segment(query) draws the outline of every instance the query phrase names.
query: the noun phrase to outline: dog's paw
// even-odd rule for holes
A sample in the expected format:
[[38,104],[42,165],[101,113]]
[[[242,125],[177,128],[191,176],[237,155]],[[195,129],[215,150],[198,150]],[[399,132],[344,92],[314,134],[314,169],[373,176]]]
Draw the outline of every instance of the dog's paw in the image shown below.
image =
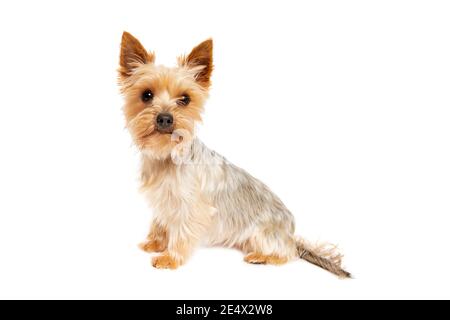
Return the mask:
[[167,254],[163,254],[155,257],[152,259],[152,263],[153,267],[160,269],[174,269],[178,268],[179,265],[176,260],[169,255]]
[[149,240],[143,242],[138,245],[140,249],[147,253],[158,252],[162,252],[166,249],[158,242],[153,240]]
[[257,253],[249,253],[248,255],[244,257],[244,261],[248,263],[255,264],[268,264],[279,265],[284,264],[286,263],[288,259],[286,258],[273,255],[265,255]]
[[248,263],[255,264],[266,264],[267,262],[267,257],[260,254],[255,253],[251,253],[244,257],[244,261]]

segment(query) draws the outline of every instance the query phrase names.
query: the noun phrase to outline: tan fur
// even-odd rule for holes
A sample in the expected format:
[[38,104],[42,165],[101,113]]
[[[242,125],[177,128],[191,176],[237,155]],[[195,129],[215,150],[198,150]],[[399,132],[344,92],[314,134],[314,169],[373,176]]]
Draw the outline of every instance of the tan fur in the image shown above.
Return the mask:
[[[125,99],[124,112],[127,127],[142,156],[141,173],[141,189],[153,209],[154,216],[148,239],[139,246],[146,252],[163,252],[158,256],[154,257],[152,263],[154,267],[174,269],[186,262],[196,247],[202,244],[238,248],[246,254],[245,261],[252,263],[279,265],[300,257],[339,275],[345,274],[340,267],[340,256],[299,241],[295,235],[294,217],[275,194],[264,184],[243,170],[228,162],[225,158],[211,150],[195,137],[195,124],[201,121],[201,115],[208,93],[213,66],[212,57],[213,43],[210,38],[193,49],[189,55],[178,57],[178,66],[171,68],[154,64],[154,53],[148,53],[136,38],[127,33],[123,33],[119,74],[119,83]],[[169,113],[173,118],[170,131],[158,129],[157,115]],[[180,99],[186,96],[191,97],[188,105],[180,104]],[[142,94],[149,91],[153,92],[150,100],[143,99]]]
[[177,261],[166,252],[158,256],[153,257],[152,261],[152,265],[156,268],[161,269],[174,269],[178,268],[179,264]]
[[167,250],[168,243],[167,230],[157,223],[153,223],[149,235],[147,236],[147,240],[139,245],[142,250],[146,252],[162,252]]
[[197,46],[192,51],[187,57],[183,56],[179,57],[178,61],[180,66],[184,66],[190,68],[198,66],[202,66],[202,70],[196,75],[196,81],[206,88],[210,87],[210,77],[213,70],[212,58],[213,54],[213,43],[212,39],[208,39]]
[[[156,157],[165,160],[176,143],[171,141],[171,136],[166,134],[160,134],[155,129],[155,119],[158,113],[165,112],[173,113],[175,120],[175,130],[182,129],[194,134],[194,123],[201,121],[201,114],[203,110],[203,105],[208,95],[202,86],[195,81],[195,73],[188,69],[181,68],[171,69],[161,66],[156,66],[152,64],[145,64],[135,68],[132,75],[121,81],[125,97],[125,101],[124,112],[126,120],[126,124],[137,146],[142,150],[152,151],[156,153]],[[151,105],[146,104],[140,100],[143,90],[151,89],[155,96]],[[177,99],[187,93],[191,99],[189,106],[185,107],[180,107],[177,103]]]
[[244,257],[244,261],[245,261],[252,264],[266,264],[281,265],[287,263],[288,259],[285,257],[280,257],[276,255],[264,255],[260,253],[250,253]]
[[128,75],[132,73],[133,68],[138,64],[153,63],[154,61],[154,54],[146,51],[144,47],[140,43],[140,42],[129,33],[124,31],[122,38],[121,50],[120,61],[120,67],[119,72],[122,78],[126,78]]

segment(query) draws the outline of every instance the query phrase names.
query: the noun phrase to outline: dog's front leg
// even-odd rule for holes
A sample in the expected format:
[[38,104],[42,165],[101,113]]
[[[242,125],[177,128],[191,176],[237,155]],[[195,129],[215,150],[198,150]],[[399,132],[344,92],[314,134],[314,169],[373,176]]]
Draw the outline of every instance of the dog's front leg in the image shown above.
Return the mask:
[[177,239],[173,238],[173,241],[169,241],[169,245],[168,249],[159,256],[155,256],[152,260],[152,264],[155,268],[164,269],[175,269],[184,263],[198,244],[198,240],[194,238],[188,238],[185,237]]
[[167,232],[165,228],[157,221],[153,221],[146,241],[142,242],[139,246],[143,251],[151,253],[152,252],[162,252],[167,250],[168,242]]
[[215,212],[215,209],[207,204],[199,200],[199,202],[187,208],[188,212],[182,209],[176,220],[172,222],[167,230],[168,234],[168,243],[167,250],[160,255],[153,258],[152,264],[155,268],[170,269],[174,269],[186,262],[201,240],[206,234],[211,224],[212,218]]

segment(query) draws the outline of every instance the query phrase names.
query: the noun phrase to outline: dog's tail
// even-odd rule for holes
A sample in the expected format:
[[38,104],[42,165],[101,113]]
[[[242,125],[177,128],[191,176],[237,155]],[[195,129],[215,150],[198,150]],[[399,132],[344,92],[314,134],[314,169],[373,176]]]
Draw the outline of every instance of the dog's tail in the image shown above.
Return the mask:
[[351,274],[343,269],[341,265],[342,256],[337,249],[336,245],[326,244],[319,244],[313,245],[309,243],[303,239],[297,239],[297,246],[299,258],[305,260],[330,272],[336,275],[341,278],[352,278]]

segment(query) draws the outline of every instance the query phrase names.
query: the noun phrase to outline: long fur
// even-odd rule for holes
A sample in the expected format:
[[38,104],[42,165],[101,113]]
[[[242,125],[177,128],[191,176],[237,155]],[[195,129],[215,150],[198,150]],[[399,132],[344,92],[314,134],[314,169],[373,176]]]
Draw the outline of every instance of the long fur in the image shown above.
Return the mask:
[[310,243],[306,240],[300,238],[297,243],[299,256],[301,260],[302,259],[320,267],[336,275],[341,278],[351,278],[351,274],[342,268],[342,259],[343,255],[338,251],[337,246],[327,243],[318,243],[314,245]]
[[[154,53],[148,53],[138,41],[128,33],[123,34],[119,74],[119,82],[125,98],[124,112],[127,126],[136,145],[142,153],[141,178],[141,188],[153,209],[154,217],[147,240],[140,247],[147,252],[163,252],[152,260],[156,268],[176,268],[187,260],[195,248],[200,244],[238,248],[246,254],[245,261],[252,263],[282,264],[300,257],[342,277],[348,275],[341,269],[340,254],[317,247],[313,247],[296,238],[294,217],[276,195],[263,183],[205,146],[195,135],[195,123],[201,121],[201,114],[208,95],[212,66],[212,40],[208,40],[195,47],[190,54],[179,58],[177,67],[171,68],[154,65]],[[161,113],[170,113],[174,118],[173,132],[169,134],[158,132],[155,118]],[[151,101],[143,101],[140,96],[147,90],[151,90],[153,96]],[[179,106],[179,98],[187,95],[191,98],[188,106]]]

